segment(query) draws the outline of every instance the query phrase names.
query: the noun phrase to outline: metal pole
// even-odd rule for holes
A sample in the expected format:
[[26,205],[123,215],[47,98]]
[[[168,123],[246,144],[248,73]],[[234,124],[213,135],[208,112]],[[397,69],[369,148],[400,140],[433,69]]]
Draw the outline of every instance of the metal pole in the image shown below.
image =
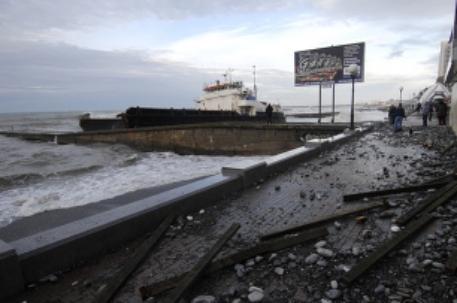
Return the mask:
[[256,79],[256,67],[257,66],[253,65],[253,69],[254,69],[253,73],[254,77],[254,97],[256,101],[257,99],[257,94]]
[[322,82],[319,82],[319,118],[318,123],[321,123],[321,109],[322,93]]
[[351,75],[352,79],[352,94],[351,111],[351,116],[350,129],[353,130],[354,130],[354,83],[355,75]]
[[331,85],[333,85],[333,94],[332,98],[333,108],[333,114],[332,121],[330,122],[334,123],[335,115],[335,82]]

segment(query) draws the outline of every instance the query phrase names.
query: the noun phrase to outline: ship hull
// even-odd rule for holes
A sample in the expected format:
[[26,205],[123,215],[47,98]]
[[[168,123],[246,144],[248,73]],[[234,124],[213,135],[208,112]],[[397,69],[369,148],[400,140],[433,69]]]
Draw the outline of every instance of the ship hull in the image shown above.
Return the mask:
[[[129,128],[138,128],[190,124],[214,123],[227,122],[246,122],[267,123],[267,117],[265,113],[258,112],[256,116],[241,115],[234,111],[218,111],[204,110],[184,109],[180,110],[176,109],[167,109],[134,107],[127,109],[125,113],[119,115],[119,119],[104,119],[80,118],[80,127],[85,131],[92,131],[107,130]],[[285,123],[285,118],[283,112],[274,112],[272,116],[273,123]]]

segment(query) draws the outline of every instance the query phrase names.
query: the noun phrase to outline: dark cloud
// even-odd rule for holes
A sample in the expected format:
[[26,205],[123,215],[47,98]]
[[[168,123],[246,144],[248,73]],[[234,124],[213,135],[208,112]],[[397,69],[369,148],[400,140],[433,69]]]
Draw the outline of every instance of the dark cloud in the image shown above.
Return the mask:
[[[198,70],[177,62],[156,61],[149,59],[147,53],[139,52],[107,52],[83,49],[65,44],[57,44],[22,42],[17,42],[0,49],[0,99],[3,108],[16,105],[5,101],[25,99],[32,104],[39,100],[39,107],[46,107],[51,104],[56,110],[94,108],[102,109],[119,108],[125,108],[136,105],[148,106],[167,107],[172,104],[178,107],[194,107],[192,99],[200,95],[202,84],[199,80],[205,78]],[[38,104],[32,110],[39,110]]]

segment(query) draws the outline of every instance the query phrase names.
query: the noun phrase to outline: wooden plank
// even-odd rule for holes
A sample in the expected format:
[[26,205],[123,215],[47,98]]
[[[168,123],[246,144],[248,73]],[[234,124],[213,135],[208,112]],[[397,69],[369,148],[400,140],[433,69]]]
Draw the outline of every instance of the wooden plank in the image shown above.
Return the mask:
[[221,237],[194,267],[191,271],[187,273],[174,290],[164,299],[163,303],[176,303],[184,294],[197,280],[204,272],[209,265],[211,261],[219,252],[225,244],[236,232],[240,228],[240,224],[234,223]]
[[275,237],[281,236],[289,233],[293,233],[310,227],[315,225],[324,223],[346,216],[366,211],[374,208],[383,207],[385,203],[379,202],[375,202],[358,208],[345,211],[331,215],[306,222],[302,224],[294,225],[281,229],[266,233],[260,236],[260,239],[263,241]]
[[420,214],[426,208],[425,212],[429,212],[433,210],[437,207],[451,198],[457,193],[457,184],[454,180],[447,185],[434,193],[432,196],[425,200],[424,200],[417,206],[400,217],[396,219],[396,223],[404,225],[411,219],[416,216]]
[[408,237],[415,233],[433,218],[433,216],[426,214],[408,226],[394,237],[379,247],[379,248],[363,259],[357,264],[348,272],[343,275],[342,279],[344,283],[349,284],[351,283],[367,270],[380,259]]
[[434,178],[423,183],[426,184],[427,184],[439,182],[448,182],[452,181],[453,178],[454,180],[455,175],[454,173],[450,173],[439,177]]
[[[225,267],[234,265],[240,262],[256,256],[277,251],[292,246],[322,237],[327,236],[329,233],[327,229],[323,227],[311,230],[308,232],[289,237],[278,239],[267,242],[263,242],[256,246],[239,252],[212,263],[205,271],[205,276]],[[147,298],[156,296],[163,292],[174,288],[184,276],[186,273],[171,278],[151,285],[140,287],[139,291],[143,300],[146,300]]]
[[165,219],[155,231],[144,241],[138,249],[133,255],[119,271],[115,273],[114,277],[111,278],[105,288],[102,289],[97,295],[92,302],[95,303],[109,302],[109,301],[120,287],[131,274],[144,259],[153,246],[155,245],[164,232],[168,229],[169,225],[173,222],[174,217],[170,216]]
[[347,202],[352,201],[359,200],[364,198],[381,196],[388,195],[404,193],[410,192],[414,192],[427,190],[433,188],[440,188],[449,183],[441,182],[439,183],[432,183],[424,184],[413,186],[399,188],[368,192],[353,194],[343,196],[343,201]]

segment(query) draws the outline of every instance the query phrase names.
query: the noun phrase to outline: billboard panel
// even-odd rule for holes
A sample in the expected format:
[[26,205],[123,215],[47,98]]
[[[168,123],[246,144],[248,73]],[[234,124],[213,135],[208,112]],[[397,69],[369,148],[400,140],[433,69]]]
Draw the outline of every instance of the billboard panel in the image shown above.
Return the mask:
[[338,83],[348,83],[353,81],[347,68],[352,64],[359,65],[360,71],[354,80],[360,82],[364,82],[364,64],[365,42],[361,43],[357,43],[310,50],[302,51],[298,51],[294,53],[295,76],[295,86],[316,85],[327,82]]

